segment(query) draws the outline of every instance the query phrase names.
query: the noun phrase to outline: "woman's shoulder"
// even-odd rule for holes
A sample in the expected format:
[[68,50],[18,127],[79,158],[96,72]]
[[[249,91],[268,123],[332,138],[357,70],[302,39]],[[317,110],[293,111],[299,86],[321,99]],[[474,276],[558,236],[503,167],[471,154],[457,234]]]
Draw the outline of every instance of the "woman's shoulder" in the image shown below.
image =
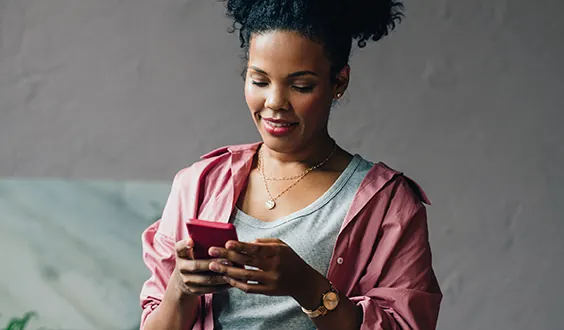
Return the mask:
[[431,202],[424,190],[416,181],[403,172],[393,168],[382,162],[376,162],[366,176],[365,180],[367,184],[374,185],[376,189],[390,191],[390,197],[397,197],[404,199],[411,197],[415,203],[420,202],[430,205]]
[[[193,183],[195,179],[201,179],[206,176],[222,174],[224,170],[229,170],[234,162],[243,162],[247,161],[246,158],[252,157],[261,143],[252,143],[250,144],[242,144],[222,146],[200,156],[199,160],[187,167],[183,168],[176,173],[174,180],[175,184],[183,185]],[[233,155],[241,156],[234,160]]]
[[217,148],[201,156],[200,159],[205,161],[205,160],[223,156],[236,153],[236,154],[245,153],[253,153],[257,150],[261,143],[262,142],[256,142],[254,143],[244,144],[228,145]]

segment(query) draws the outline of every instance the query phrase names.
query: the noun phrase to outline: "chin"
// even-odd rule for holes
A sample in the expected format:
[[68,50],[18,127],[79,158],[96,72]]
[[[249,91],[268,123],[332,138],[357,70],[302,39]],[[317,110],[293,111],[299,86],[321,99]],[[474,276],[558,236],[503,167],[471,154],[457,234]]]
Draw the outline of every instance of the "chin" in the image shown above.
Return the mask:
[[276,152],[281,153],[291,153],[296,151],[296,149],[299,149],[301,144],[299,139],[294,138],[290,137],[286,137],[282,138],[271,136],[267,134],[265,135],[261,135],[264,145],[269,149]]
[[303,144],[303,134],[302,127],[296,127],[298,128],[289,134],[278,136],[271,134],[263,125],[262,121],[258,121],[256,124],[259,133],[264,144],[271,150],[281,153],[287,153],[292,152],[300,148]]

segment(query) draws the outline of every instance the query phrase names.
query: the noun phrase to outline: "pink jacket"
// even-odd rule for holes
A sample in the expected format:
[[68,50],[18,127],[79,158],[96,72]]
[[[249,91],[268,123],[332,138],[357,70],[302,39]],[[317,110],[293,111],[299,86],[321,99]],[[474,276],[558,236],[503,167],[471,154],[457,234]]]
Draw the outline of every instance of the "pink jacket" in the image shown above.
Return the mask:
[[[435,330],[442,295],[432,268],[425,207],[422,202],[429,203],[423,191],[414,181],[378,162],[370,171],[359,188],[339,233],[329,267],[328,278],[336,288],[362,307],[365,317],[360,330],[397,329]],[[201,161],[179,172],[173,180],[171,191],[161,219],[147,228],[142,235],[143,258],[152,275],[144,284],[140,295],[142,312],[141,330],[147,317],[161,302],[169,279],[175,266],[175,242],[188,238],[185,222],[191,218],[195,218],[227,222],[250,172],[254,155],[260,143],[220,148],[203,156]],[[207,295],[201,299],[200,315],[193,329],[213,330],[212,295]]]

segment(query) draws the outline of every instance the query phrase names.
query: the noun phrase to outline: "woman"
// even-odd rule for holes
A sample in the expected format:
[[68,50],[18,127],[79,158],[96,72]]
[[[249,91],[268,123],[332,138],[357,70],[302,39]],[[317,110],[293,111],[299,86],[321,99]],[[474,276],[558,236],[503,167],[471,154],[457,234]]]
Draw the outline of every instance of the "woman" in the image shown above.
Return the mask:
[[[424,202],[428,202],[422,190],[410,179],[380,163],[375,164],[341,149],[329,135],[328,120],[332,104],[346,93],[350,75],[348,60],[353,39],[363,48],[367,40],[377,40],[389,32],[400,15],[401,4],[391,0],[352,1],[348,0],[229,0],[226,10],[237,28],[246,57],[245,98],[262,139],[261,143],[221,148],[206,155],[198,162],[177,174],[161,219],[149,227],[143,234],[144,259],[153,276],[142,287],[141,300],[143,311],[141,329],[414,329],[427,330],[435,328],[442,296],[432,269]],[[185,221],[192,218],[234,223],[241,241],[209,249],[214,260],[194,260]],[[243,269],[232,264],[244,264]]]

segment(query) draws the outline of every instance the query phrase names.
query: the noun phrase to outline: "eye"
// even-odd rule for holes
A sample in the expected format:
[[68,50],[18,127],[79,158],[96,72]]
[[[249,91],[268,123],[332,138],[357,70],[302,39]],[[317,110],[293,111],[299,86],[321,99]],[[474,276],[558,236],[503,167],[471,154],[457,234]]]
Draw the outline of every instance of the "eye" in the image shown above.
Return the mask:
[[257,86],[260,87],[265,87],[269,84],[268,83],[262,82],[252,81],[252,84]]
[[311,92],[314,88],[314,86],[293,86],[294,89],[301,93],[307,93]]

